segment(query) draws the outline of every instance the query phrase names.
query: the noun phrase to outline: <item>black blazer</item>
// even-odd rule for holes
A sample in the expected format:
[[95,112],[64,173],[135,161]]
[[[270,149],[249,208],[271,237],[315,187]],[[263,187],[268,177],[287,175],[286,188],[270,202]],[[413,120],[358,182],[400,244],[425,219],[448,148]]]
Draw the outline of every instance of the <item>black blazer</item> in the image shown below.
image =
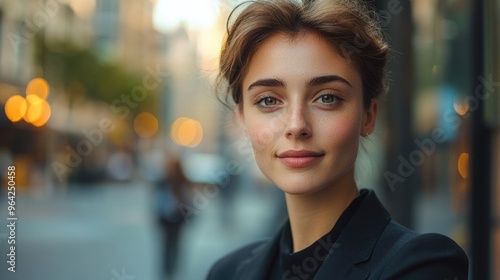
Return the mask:
[[[373,191],[369,191],[329,252],[322,265],[318,269],[315,280],[332,279],[424,279],[455,280],[468,279],[468,260],[463,250],[453,241],[447,237],[439,234],[418,234],[396,223],[382,205]],[[273,261],[278,255],[280,234],[276,234],[272,239],[258,242],[248,245],[224,257],[213,266],[207,278],[209,280],[266,280]],[[283,276],[282,280],[301,280],[296,276]]]

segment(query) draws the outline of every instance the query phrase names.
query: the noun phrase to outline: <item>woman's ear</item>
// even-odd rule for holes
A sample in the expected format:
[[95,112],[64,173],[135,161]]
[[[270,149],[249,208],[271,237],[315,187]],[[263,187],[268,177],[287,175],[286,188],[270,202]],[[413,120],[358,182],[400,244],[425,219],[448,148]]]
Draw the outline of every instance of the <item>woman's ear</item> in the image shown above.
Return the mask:
[[369,107],[364,113],[364,121],[363,126],[361,132],[361,136],[365,137],[371,134],[374,130],[377,117],[378,109],[378,102],[376,99],[372,99]]

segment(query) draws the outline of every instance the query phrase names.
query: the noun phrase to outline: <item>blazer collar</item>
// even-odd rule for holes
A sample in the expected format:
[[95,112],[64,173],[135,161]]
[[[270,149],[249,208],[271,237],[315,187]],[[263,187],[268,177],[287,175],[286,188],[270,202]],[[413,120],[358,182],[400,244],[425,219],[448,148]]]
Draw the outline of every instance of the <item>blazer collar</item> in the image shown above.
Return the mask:
[[275,260],[279,249],[279,242],[281,234],[281,230],[276,234],[274,235],[272,239],[261,243],[255,248],[251,252],[251,254],[248,259],[241,263],[237,269],[236,275],[238,275],[238,279],[245,280],[258,280],[267,279],[269,271]]
[[337,240],[325,261],[316,275],[315,279],[329,279],[333,276],[337,279],[366,279],[370,274],[355,265],[369,260],[375,246],[387,224],[391,219],[389,214],[378,199],[374,191],[368,189],[368,193]]
[[[315,279],[366,279],[369,275],[369,273],[355,266],[369,259],[376,243],[390,219],[390,215],[382,205],[375,194],[372,190],[368,190],[367,194],[331,249],[323,264],[317,273]],[[259,280],[266,279],[271,266],[276,258],[279,246],[281,231],[278,232],[270,241],[262,243],[252,250],[250,257],[239,265],[236,275],[242,280]]]

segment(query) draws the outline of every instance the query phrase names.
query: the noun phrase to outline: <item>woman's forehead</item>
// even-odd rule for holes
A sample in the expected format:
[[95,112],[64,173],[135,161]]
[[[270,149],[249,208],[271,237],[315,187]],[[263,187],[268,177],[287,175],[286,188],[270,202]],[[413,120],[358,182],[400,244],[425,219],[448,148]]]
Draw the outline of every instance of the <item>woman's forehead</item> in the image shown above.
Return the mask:
[[305,79],[312,79],[313,77],[329,75],[336,75],[348,80],[353,84],[357,84],[361,82],[358,72],[352,63],[337,52],[326,39],[312,32],[304,32],[293,36],[282,33],[275,34],[264,41],[254,54],[250,60],[244,75],[243,84],[244,91],[254,79],[279,78],[284,80]]

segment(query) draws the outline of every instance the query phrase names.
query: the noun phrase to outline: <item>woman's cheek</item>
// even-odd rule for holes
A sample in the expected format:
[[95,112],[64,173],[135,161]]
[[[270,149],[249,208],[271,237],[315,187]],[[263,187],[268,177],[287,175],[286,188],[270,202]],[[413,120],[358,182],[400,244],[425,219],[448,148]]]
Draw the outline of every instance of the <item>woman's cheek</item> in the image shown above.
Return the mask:
[[276,123],[276,118],[256,118],[246,123],[248,135],[253,146],[254,150],[259,151],[263,150],[267,148],[273,144],[279,132],[280,125]]
[[337,143],[341,145],[357,145],[357,141],[353,141],[353,139],[357,139],[360,129],[360,120],[358,119],[346,117],[340,120],[334,124],[330,126],[329,133],[328,138],[330,139],[329,143]]

